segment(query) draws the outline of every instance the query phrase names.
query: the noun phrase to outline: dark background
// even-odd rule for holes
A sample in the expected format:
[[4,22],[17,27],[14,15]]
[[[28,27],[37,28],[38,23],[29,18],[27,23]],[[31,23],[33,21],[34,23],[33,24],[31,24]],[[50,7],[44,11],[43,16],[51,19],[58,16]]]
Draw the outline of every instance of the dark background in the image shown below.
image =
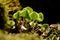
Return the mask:
[[60,5],[59,7],[60,1],[58,0],[53,0],[55,1],[49,0],[20,0],[20,2],[23,8],[28,6],[32,7],[34,11],[40,12],[44,12],[43,13],[45,17],[45,18],[43,22],[44,23],[50,23],[48,24],[56,23],[60,23],[60,13],[59,15],[60,11]]

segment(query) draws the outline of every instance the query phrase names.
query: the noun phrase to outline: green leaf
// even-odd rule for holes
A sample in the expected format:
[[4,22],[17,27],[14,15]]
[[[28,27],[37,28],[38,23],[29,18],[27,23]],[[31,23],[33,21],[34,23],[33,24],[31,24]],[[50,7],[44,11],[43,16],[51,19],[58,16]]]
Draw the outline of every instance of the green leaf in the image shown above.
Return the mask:
[[15,25],[15,22],[13,20],[9,20],[7,23],[8,25],[13,26]]
[[26,10],[22,10],[21,12],[21,16],[24,17],[26,17],[26,12],[27,14]]
[[57,38],[55,34],[52,38],[52,40],[57,40]]
[[31,22],[30,18],[28,18],[24,19],[28,22]]
[[46,30],[47,29],[49,25],[47,24],[43,24],[43,26]]
[[22,10],[21,13],[21,15],[19,15],[25,18],[30,20],[29,14],[26,10]]
[[43,32],[45,29],[45,27],[42,26],[41,29]]
[[43,31],[47,29],[48,28],[48,24],[39,24],[37,25],[41,27],[41,31],[42,29]]
[[34,11],[30,14],[30,18],[33,22],[34,21],[38,19],[38,13]]
[[49,36],[52,40],[52,38],[54,35],[55,34],[50,34],[50,36]]
[[34,27],[34,21],[33,21],[29,23],[31,24],[30,25]]
[[33,11],[34,10],[30,7],[26,7],[24,8],[23,9],[23,10],[27,10],[28,13],[32,13]]
[[41,22],[44,20],[44,16],[42,12],[41,13],[40,11],[38,20]]
[[22,11],[19,11],[13,14],[13,16],[14,19],[19,19],[21,14],[20,12]]

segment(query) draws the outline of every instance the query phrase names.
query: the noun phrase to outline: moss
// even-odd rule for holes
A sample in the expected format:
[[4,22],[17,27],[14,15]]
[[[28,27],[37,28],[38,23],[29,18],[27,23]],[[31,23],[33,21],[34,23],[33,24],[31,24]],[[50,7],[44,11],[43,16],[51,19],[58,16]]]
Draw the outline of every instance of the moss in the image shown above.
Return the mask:
[[[6,22],[11,19],[10,16],[13,15],[9,12],[13,11],[11,12],[14,13],[12,12],[16,10],[17,11],[21,9],[22,8],[19,2],[19,0],[0,0],[0,14],[1,20],[6,21],[2,23],[3,24],[4,23],[5,25],[5,22]],[[1,15],[2,15],[2,16],[1,17]]]

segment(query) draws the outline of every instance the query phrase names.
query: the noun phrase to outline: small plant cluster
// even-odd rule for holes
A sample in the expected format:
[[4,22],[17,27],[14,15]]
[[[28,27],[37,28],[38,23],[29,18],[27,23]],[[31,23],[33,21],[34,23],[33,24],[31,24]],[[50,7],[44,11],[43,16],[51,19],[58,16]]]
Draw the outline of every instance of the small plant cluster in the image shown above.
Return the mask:
[[[9,28],[9,32],[10,32],[13,30],[13,33],[15,31],[16,32],[17,31],[22,32],[26,33],[24,32],[28,33],[31,32],[29,33],[35,34],[35,33],[39,35],[41,39],[41,40],[45,39],[43,40],[60,40],[60,28],[59,30],[60,26],[57,24],[53,24],[49,26],[48,24],[44,24],[40,23],[44,20],[44,16],[42,12],[38,13],[34,11],[33,10],[31,7],[26,7],[22,9],[23,10],[17,11],[17,12],[13,14],[12,19],[6,22],[8,23],[6,23],[8,30]],[[17,30],[16,31],[16,29],[17,29]],[[11,30],[11,31],[10,31],[10,30]]]
[[11,27],[17,26],[18,27],[23,30],[26,30],[30,28],[31,26],[34,30],[35,25],[36,27],[42,25],[37,23],[40,22],[42,22],[44,18],[44,16],[42,12],[38,13],[34,11],[33,10],[31,7],[26,7],[22,9],[23,10],[17,11],[17,12],[13,14],[12,20],[7,21],[7,25]]

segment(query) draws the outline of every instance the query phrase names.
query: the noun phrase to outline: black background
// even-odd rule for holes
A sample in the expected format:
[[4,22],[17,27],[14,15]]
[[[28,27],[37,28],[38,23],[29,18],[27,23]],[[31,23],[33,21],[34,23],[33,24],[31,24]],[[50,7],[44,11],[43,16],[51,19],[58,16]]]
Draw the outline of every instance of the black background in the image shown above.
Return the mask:
[[60,23],[60,13],[59,15],[60,11],[60,7],[59,4],[60,6],[60,1],[58,0],[52,0],[54,1],[50,0],[20,0],[20,2],[23,8],[29,6],[33,8],[33,10],[39,12],[43,12],[44,16],[45,16],[45,18],[43,22],[44,23],[50,23],[48,24],[56,23]]

